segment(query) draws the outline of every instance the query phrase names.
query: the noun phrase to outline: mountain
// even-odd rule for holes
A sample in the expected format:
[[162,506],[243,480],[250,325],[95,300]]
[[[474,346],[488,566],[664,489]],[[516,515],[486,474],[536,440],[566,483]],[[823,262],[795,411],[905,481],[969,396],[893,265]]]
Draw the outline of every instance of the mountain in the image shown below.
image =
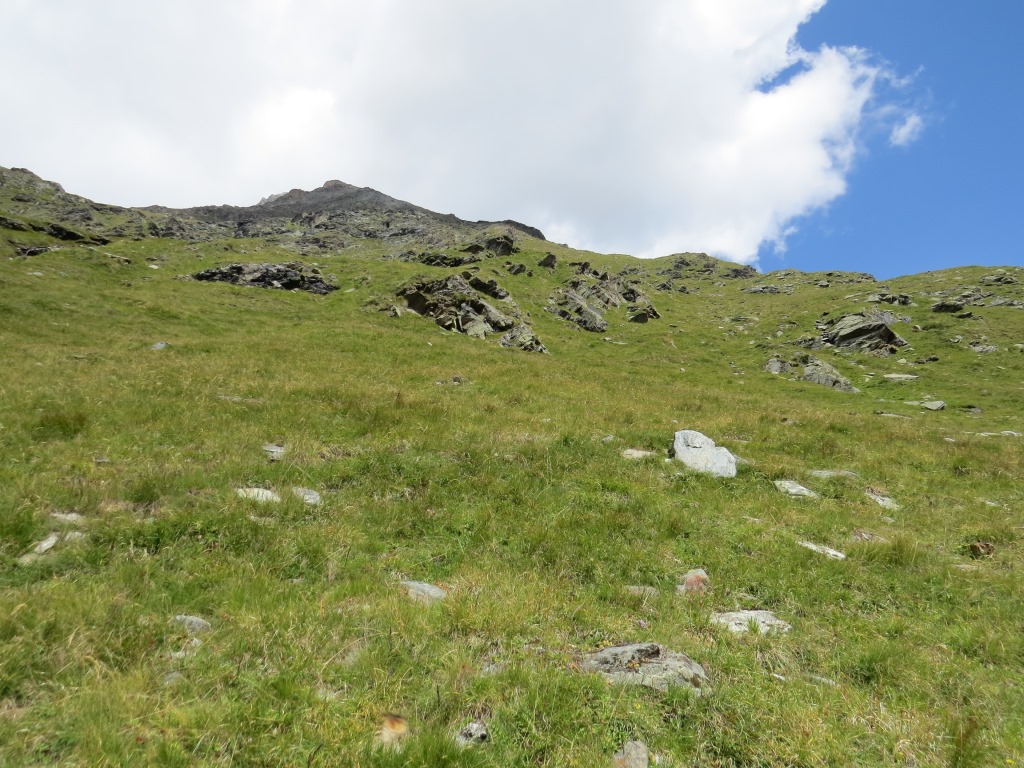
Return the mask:
[[1024,760],[1022,516],[1024,505],[1024,268],[974,265],[878,281],[865,272],[768,272],[690,252],[650,260],[572,250],[517,222],[468,222],[339,182],[271,197],[256,206],[134,209],[94,203],[24,170],[0,168],[0,764],[9,765],[257,765],[474,766],[711,765],[1000,765]]

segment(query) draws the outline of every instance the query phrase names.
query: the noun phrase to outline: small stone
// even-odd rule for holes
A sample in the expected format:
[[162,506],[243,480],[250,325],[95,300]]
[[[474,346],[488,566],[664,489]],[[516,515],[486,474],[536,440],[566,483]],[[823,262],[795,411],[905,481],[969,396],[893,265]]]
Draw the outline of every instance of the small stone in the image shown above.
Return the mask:
[[649,753],[646,744],[640,741],[630,741],[625,744],[622,750],[613,756],[613,761],[615,768],[648,768],[650,761]]
[[806,541],[797,541],[798,545],[833,559],[840,560],[846,560],[846,555],[845,554],[829,547]]
[[263,444],[262,449],[267,455],[270,461],[279,461],[283,459],[286,452],[286,447],[282,445],[272,444]]
[[926,401],[921,403],[921,407],[931,411],[938,411],[943,410],[946,406],[945,401]]
[[870,487],[864,490],[866,496],[884,508],[891,511],[899,511],[900,505],[891,498],[877,490]]
[[882,377],[888,380],[896,382],[907,382],[916,380],[920,377],[916,375],[908,374],[890,373],[892,374],[886,374]]
[[236,491],[239,497],[256,501],[262,503],[279,503],[282,499],[277,493],[271,490],[262,488],[238,488]]
[[319,506],[322,502],[322,497],[317,491],[310,489],[299,487],[293,487],[292,489],[293,495],[302,500],[307,506]]
[[772,612],[765,610],[742,610],[732,612],[714,613],[711,617],[712,622],[722,625],[729,631],[738,634],[748,633],[753,625],[762,633],[766,634],[774,632],[781,633],[787,633],[792,629],[791,625],[777,618]]
[[151,350],[160,351],[168,348],[171,345],[167,342],[161,341],[154,344],[150,347]]
[[817,494],[809,489],[791,480],[777,480],[773,483],[778,490],[791,496],[797,497],[818,498]]
[[677,584],[676,590],[678,594],[691,594],[698,595],[706,593],[710,588],[710,582],[709,577],[704,569],[692,569],[685,574],[681,583]]
[[193,636],[212,630],[212,625],[207,621],[199,617],[190,615],[179,614],[174,617],[173,621],[183,627],[189,635]]
[[486,724],[479,720],[475,720],[462,727],[456,736],[456,741],[459,746],[465,748],[482,746],[490,741],[490,736]]
[[439,587],[428,583],[413,581],[402,581],[401,585],[406,591],[408,595],[412,600],[429,604],[445,599],[447,596],[447,592]]
[[816,478],[822,479],[845,478],[854,479],[860,477],[857,473],[846,470],[812,470],[807,473]]
[[622,452],[622,458],[636,460],[651,457],[656,455],[654,452],[637,449],[627,449]]

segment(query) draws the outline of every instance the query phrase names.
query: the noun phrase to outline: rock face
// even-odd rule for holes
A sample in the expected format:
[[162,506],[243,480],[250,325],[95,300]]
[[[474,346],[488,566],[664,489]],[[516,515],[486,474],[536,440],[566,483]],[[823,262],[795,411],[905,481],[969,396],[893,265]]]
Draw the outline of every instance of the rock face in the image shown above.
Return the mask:
[[235,264],[203,270],[193,276],[195,280],[223,282],[241,286],[252,286],[285,290],[298,290],[320,295],[325,295],[337,290],[338,286],[325,282],[318,269],[293,262],[283,264]]
[[822,341],[836,347],[847,348],[887,356],[894,353],[897,348],[906,346],[907,342],[890,329],[881,317],[858,313],[845,316],[822,331]]
[[673,446],[674,458],[693,470],[718,477],[736,477],[736,458],[726,448],[717,446],[714,441],[701,433],[693,430],[682,430],[675,433]]
[[[408,284],[397,293],[410,311],[433,318],[438,325],[445,329],[460,332],[475,338],[480,338],[499,333],[503,334],[501,341],[502,346],[544,353],[548,351],[525,322],[506,291],[494,281],[482,281],[467,273],[434,280],[418,279]],[[485,297],[506,301],[505,311],[499,311]]]
[[569,281],[565,288],[561,289],[551,296],[546,309],[564,320],[574,323],[583,329],[592,332],[604,332],[609,327],[603,313],[608,310],[628,304],[627,319],[631,322],[645,323],[653,319],[659,319],[660,315],[647,297],[622,275],[613,276],[593,270],[588,262],[577,264],[580,275]]
[[712,622],[722,625],[731,632],[738,634],[742,634],[750,631],[751,625],[755,625],[762,633],[778,632],[783,633],[790,631],[791,625],[777,618],[772,612],[765,610],[743,610],[737,611],[712,614],[711,618]]
[[644,686],[663,691],[673,685],[690,689],[699,695],[711,683],[702,666],[684,654],[667,650],[655,643],[640,643],[612,647],[589,654],[583,659],[582,670],[600,674],[612,683]]

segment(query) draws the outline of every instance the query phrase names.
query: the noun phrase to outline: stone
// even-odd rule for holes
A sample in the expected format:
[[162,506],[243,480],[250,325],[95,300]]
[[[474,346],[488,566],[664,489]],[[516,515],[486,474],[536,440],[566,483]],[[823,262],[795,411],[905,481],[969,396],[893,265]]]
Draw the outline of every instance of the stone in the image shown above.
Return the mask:
[[61,533],[51,533],[46,537],[35,545],[31,551],[34,555],[43,555],[47,553],[51,550],[61,541],[62,537]]
[[942,313],[956,313],[964,310],[964,304],[950,300],[942,300],[931,305],[931,312]]
[[971,342],[968,348],[977,353],[984,354],[996,352],[998,351],[998,347],[994,345],[989,345],[978,342]]
[[498,343],[503,347],[544,354],[548,352],[546,348],[528,326],[524,324],[520,324],[515,326],[503,335]]
[[317,295],[325,295],[338,290],[338,286],[325,281],[318,268],[311,267],[295,262],[280,264],[233,264],[204,270],[192,276],[197,281],[224,282],[238,286],[257,287],[308,292]]
[[622,452],[622,458],[637,460],[651,457],[656,455],[655,452],[637,449],[627,449]]
[[282,445],[268,443],[263,445],[262,450],[267,454],[269,461],[281,461],[286,453],[286,448]]
[[945,409],[946,405],[944,401],[926,401],[921,403],[921,407],[931,411],[939,411]]
[[236,491],[237,495],[242,498],[256,501],[262,503],[277,503],[281,501],[281,497],[275,492],[271,490],[262,488],[238,488]]
[[864,490],[866,496],[884,508],[891,511],[899,511],[900,505],[891,498],[876,489],[870,487]]
[[846,470],[812,470],[807,473],[816,478],[822,479],[845,478],[854,479],[860,477],[857,473]]
[[555,254],[551,253],[547,253],[545,257],[538,262],[537,266],[554,270],[557,265],[557,258]]
[[809,357],[801,376],[802,380],[850,393],[859,393],[858,389],[833,366],[814,357]]
[[613,757],[613,763],[616,768],[647,768],[650,764],[650,759],[648,749],[645,743],[640,741],[630,741],[625,744],[620,752],[616,753]]
[[710,588],[710,582],[709,577],[704,569],[692,569],[685,574],[681,583],[677,584],[676,588],[677,594],[683,594],[698,595],[706,593]]
[[779,358],[773,358],[768,360],[764,367],[764,370],[772,374],[783,374],[789,372],[791,364]]
[[82,524],[85,520],[84,516],[78,513],[72,512],[69,513],[55,512],[50,515],[55,521],[76,525]]
[[207,621],[199,617],[191,615],[179,614],[174,617],[173,621],[184,628],[187,633],[191,636],[202,634],[211,630],[213,626]]
[[891,354],[899,347],[907,346],[907,342],[890,329],[883,318],[874,314],[857,313],[842,317],[832,325],[825,328],[822,333],[822,342],[838,347],[853,349],[885,356]]
[[702,666],[684,654],[668,650],[655,643],[639,643],[616,646],[585,655],[581,667],[582,671],[596,673],[613,683],[628,685],[640,685],[662,691],[674,686],[685,687],[698,695],[711,684]]
[[729,631],[736,634],[741,634],[749,632],[752,626],[756,626],[759,632],[764,634],[773,633],[788,633],[791,629],[791,625],[777,618],[772,612],[765,610],[742,610],[730,612],[716,613],[711,615],[712,622],[723,626]]
[[717,477],[736,477],[736,457],[726,448],[717,446],[714,441],[696,430],[681,430],[675,433],[673,448],[674,458],[693,470]]
[[447,592],[439,587],[435,585],[423,582],[413,581],[402,581],[401,585],[411,599],[415,601],[430,604],[443,600],[447,597]]
[[840,560],[845,560],[847,555],[829,547],[806,541],[797,541],[796,543],[800,546],[833,559]]
[[151,350],[160,351],[168,348],[170,346],[169,342],[161,341],[154,344],[150,347]]
[[916,375],[910,374],[890,373],[883,376],[887,380],[895,382],[908,382],[917,380],[919,377]]
[[775,480],[774,485],[780,491],[791,496],[798,497],[817,498],[818,494],[794,481],[790,480]]
[[490,740],[490,735],[488,730],[486,724],[479,720],[474,720],[460,729],[456,736],[456,743],[461,747],[465,748],[481,746],[487,744]]
[[294,496],[302,500],[305,505],[312,506],[319,506],[322,502],[322,497],[317,491],[310,489],[299,487],[293,487],[292,492]]

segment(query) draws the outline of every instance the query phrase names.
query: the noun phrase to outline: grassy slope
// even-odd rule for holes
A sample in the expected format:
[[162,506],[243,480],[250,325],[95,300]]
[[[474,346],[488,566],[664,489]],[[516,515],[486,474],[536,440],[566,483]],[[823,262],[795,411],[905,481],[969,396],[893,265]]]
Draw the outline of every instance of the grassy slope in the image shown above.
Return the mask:
[[[369,765],[602,766],[625,739],[639,738],[677,765],[1007,765],[1024,760],[1024,621],[1021,617],[1022,439],[965,433],[1024,429],[1022,403],[1024,309],[983,308],[975,321],[931,314],[927,297],[904,309],[924,330],[896,327],[915,344],[907,359],[937,354],[941,362],[917,366],[862,356],[825,354],[864,391],[850,396],[761,371],[767,355],[812,329],[817,316],[862,308],[846,296],[873,286],[799,284],[795,295],[745,295],[743,281],[680,281],[700,290],[687,295],[649,292],[664,319],[642,326],[616,321],[604,336],[581,333],[541,309],[552,288],[572,273],[500,276],[553,354],[523,354],[442,331],[426,319],[370,313],[364,305],[414,274],[445,271],[372,259],[373,248],[320,260],[344,289],[326,298],[175,280],[174,276],[230,260],[287,260],[293,256],[247,240],[198,245],[151,239],[0,261],[0,693],[0,763],[7,765]],[[658,641],[705,664],[715,685],[706,697],[611,687],[574,670],[582,651],[640,639]],[[693,475],[659,457],[631,463],[618,455],[627,446],[663,452],[680,428],[697,428],[754,463],[727,482]],[[708,623],[711,610],[770,608],[795,627],[787,636],[733,637]],[[83,513],[87,537],[24,567],[15,559],[59,525],[50,512]],[[367,752],[382,711],[403,712],[419,735],[399,757]],[[971,283],[988,270],[967,268],[891,281],[892,290],[914,292]],[[177,613],[201,614],[215,625],[197,652],[183,660],[168,659],[187,639],[169,620]],[[458,754],[444,737],[476,715],[489,719],[493,746]],[[401,577],[434,582],[452,590],[449,600],[428,609],[409,602],[396,586]],[[689,602],[673,594],[678,576],[695,566],[710,572],[714,592]],[[277,508],[238,499],[232,489],[245,485],[271,486],[287,496]],[[818,501],[785,498],[770,482],[793,478],[822,493]],[[793,544],[805,538],[845,550],[849,560],[833,562]],[[324,505],[312,510],[286,494],[293,484],[321,490]],[[867,485],[885,490],[903,505],[889,514],[863,496]],[[981,356],[947,339],[989,337],[1002,351]],[[978,538],[996,543],[994,557],[972,562],[963,549]],[[948,401],[948,410],[929,414],[902,403],[929,395]],[[854,469],[861,479],[814,480],[806,469]],[[287,444],[287,460],[271,465],[259,448],[266,441]],[[624,593],[627,583],[659,586],[656,600]],[[850,543],[855,527],[887,537],[887,543]],[[909,385],[885,382],[883,372],[919,373]],[[622,267],[626,258],[591,256],[595,264]],[[533,265],[549,246],[512,258]],[[642,262],[650,273],[670,262]]]

